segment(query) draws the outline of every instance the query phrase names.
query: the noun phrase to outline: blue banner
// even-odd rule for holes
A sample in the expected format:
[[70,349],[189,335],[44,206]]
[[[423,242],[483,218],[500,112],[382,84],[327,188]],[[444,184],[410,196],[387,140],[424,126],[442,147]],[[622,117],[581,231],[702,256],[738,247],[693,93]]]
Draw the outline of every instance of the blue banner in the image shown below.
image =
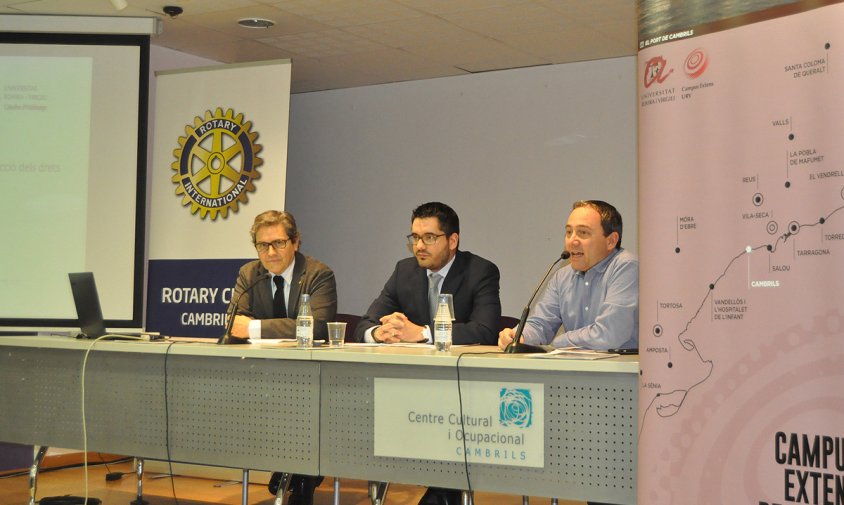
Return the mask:
[[239,268],[250,259],[209,259],[207,260],[149,260],[146,329],[169,336],[180,336],[218,338],[224,332],[226,311],[231,298]]

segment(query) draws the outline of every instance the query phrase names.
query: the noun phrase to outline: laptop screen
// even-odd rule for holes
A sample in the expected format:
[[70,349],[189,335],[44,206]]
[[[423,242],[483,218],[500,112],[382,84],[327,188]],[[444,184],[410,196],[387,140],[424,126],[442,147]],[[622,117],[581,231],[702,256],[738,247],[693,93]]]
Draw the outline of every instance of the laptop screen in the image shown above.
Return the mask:
[[81,329],[83,338],[97,338],[104,335],[106,331],[93,273],[92,272],[68,273],[77,314],[79,325]]

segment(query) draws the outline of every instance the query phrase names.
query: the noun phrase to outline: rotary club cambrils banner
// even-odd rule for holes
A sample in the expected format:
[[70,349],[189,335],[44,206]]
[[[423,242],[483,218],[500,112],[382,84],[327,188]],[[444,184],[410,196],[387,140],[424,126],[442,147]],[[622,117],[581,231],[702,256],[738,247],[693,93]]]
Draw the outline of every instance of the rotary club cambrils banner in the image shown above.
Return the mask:
[[149,264],[146,329],[177,336],[218,337],[224,332],[225,315],[239,267],[256,256],[248,233],[254,217],[267,209],[284,209],[291,69],[289,60],[227,65],[156,73],[154,153],[152,164]]
[[836,2],[705,2],[689,2],[663,9],[665,1],[641,1],[638,69],[640,254],[641,262],[638,504],[844,504],[844,307],[840,302],[844,284],[844,146],[840,139],[844,126],[844,65],[837,64],[844,48],[844,4]]

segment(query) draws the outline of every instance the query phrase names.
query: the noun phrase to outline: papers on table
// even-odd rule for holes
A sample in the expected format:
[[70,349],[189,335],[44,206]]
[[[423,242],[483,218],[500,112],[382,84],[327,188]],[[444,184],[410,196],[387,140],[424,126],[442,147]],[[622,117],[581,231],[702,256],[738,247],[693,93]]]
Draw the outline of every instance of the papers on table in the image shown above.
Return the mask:
[[250,343],[257,344],[274,344],[295,343],[296,339],[295,338],[291,339],[290,338],[278,339],[274,339],[263,338],[259,339],[250,339]]
[[[271,339],[263,338],[261,339],[250,339],[250,343],[262,345],[275,345],[295,349],[299,349],[296,346],[297,339],[293,338]],[[326,340],[314,340],[315,347],[303,348],[304,349],[322,348],[321,347],[326,345]]]
[[529,356],[534,358],[555,359],[595,360],[621,356],[618,354],[612,353],[605,351],[600,351],[585,349],[574,347],[567,347],[565,348],[561,348],[545,353],[530,354]]

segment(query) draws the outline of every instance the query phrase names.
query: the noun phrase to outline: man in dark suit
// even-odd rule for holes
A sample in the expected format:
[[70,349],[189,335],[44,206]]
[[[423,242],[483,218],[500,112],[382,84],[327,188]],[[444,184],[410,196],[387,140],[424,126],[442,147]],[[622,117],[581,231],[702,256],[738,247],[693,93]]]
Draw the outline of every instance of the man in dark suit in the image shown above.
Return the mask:
[[499,270],[493,263],[469,252],[459,251],[459,217],[449,206],[438,202],[430,202],[417,207],[412,214],[412,232],[408,237],[408,246],[414,257],[399,261],[380,294],[362,318],[355,331],[355,340],[390,343],[401,342],[432,342],[431,332],[434,307],[429,303],[432,274],[437,274],[438,293],[452,293],[455,315],[452,333],[454,344],[474,344],[495,345],[501,312],[499,293]]
[[[469,252],[459,251],[459,218],[453,209],[443,203],[431,202],[419,206],[412,213],[411,234],[407,236],[409,248],[414,257],[400,260],[378,297],[371,305],[355,329],[355,340],[387,343],[408,342],[432,342],[433,312],[434,308],[429,300],[436,300],[436,294],[450,292],[453,296],[455,319],[452,332],[453,344],[474,344],[495,345],[501,312],[499,292],[499,270],[493,263]],[[459,490],[428,488],[419,505],[456,505],[460,503],[461,494]]]
[[[334,320],[337,308],[337,298],[334,272],[329,267],[315,259],[299,253],[300,237],[293,214],[271,210],[257,215],[250,231],[253,243],[258,253],[258,260],[251,261],[240,269],[232,299],[239,301],[232,331],[233,336],[243,338],[296,338],[296,319],[301,294],[309,294],[314,320],[314,339],[325,339],[327,334],[326,322]],[[263,280],[269,272],[271,277]],[[255,282],[259,283],[249,289]]]
[[[309,294],[314,323],[313,329],[314,339],[325,339],[327,334],[326,322],[333,320],[336,314],[337,304],[336,286],[334,273],[328,266],[299,252],[300,236],[293,215],[287,212],[270,210],[257,215],[249,232],[258,254],[258,260],[251,261],[240,269],[232,299],[239,301],[231,333],[233,337],[257,339],[264,338],[295,338],[300,294]],[[314,490],[322,481],[322,477],[314,476],[292,475],[290,479],[291,494],[288,505],[312,505]],[[277,472],[272,475],[269,486],[270,493],[277,494],[282,474]]]

